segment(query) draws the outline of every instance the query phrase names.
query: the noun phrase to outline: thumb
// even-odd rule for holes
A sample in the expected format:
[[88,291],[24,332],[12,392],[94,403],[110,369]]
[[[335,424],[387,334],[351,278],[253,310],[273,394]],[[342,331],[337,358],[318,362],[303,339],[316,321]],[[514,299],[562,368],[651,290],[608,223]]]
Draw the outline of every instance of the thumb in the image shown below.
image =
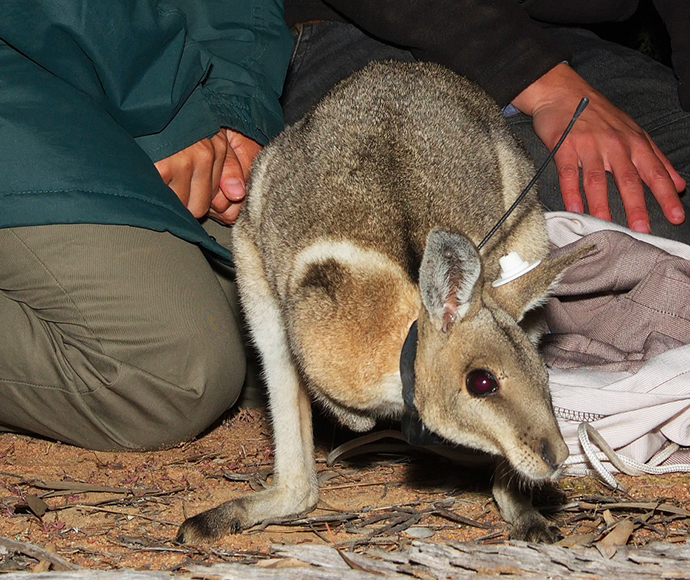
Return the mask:
[[234,202],[242,201],[245,196],[245,182],[241,164],[237,156],[231,147],[228,147],[221,174],[219,186],[222,192],[227,199]]

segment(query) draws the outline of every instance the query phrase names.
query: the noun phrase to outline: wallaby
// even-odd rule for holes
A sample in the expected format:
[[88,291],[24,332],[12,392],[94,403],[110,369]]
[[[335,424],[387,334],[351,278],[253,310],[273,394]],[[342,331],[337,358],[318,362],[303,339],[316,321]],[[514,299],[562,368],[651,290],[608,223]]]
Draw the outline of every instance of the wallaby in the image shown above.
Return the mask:
[[[532,505],[525,484],[551,479],[569,454],[552,411],[547,372],[535,346],[538,337],[519,325],[525,312],[541,304],[560,273],[580,256],[549,259],[546,226],[536,193],[533,189],[479,252],[477,245],[515,200],[534,172],[533,165],[506,125],[498,106],[476,85],[436,64],[375,62],[338,84],[301,120],[274,139],[255,159],[247,200],[232,233],[239,291],[254,341],[262,355],[275,440],[275,474],[272,488],[232,500],[183,522],[178,541],[206,541],[268,519],[311,511],[319,499],[314,457],[310,398],[318,400],[341,422],[355,431],[371,430],[377,417],[400,418],[404,409],[400,369],[401,349],[414,322],[415,338],[413,404],[424,426],[445,440],[496,455],[498,464],[492,492],[516,539],[553,542],[556,532]],[[492,283],[500,276],[499,259],[513,250],[529,263],[541,259],[541,264],[517,279],[495,287]]]

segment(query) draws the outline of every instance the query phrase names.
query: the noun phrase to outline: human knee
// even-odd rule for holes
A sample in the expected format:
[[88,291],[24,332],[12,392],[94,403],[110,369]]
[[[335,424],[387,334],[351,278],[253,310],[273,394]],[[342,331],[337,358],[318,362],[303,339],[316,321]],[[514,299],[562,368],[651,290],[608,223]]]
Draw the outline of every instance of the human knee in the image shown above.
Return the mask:
[[85,436],[80,440],[69,440],[85,447],[104,449],[125,449],[138,450],[163,448],[191,439],[206,429],[234,404],[239,396],[244,380],[246,368],[244,345],[238,323],[227,303],[212,303],[200,308],[184,308],[164,323],[152,324],[142,342],[134,336],[128,348],[116,348],[106,342],[103,347],[107,354],[92,359],[97,364],[105,359],[118,369],[114,380],[103,381],[81,395],[85,402]]

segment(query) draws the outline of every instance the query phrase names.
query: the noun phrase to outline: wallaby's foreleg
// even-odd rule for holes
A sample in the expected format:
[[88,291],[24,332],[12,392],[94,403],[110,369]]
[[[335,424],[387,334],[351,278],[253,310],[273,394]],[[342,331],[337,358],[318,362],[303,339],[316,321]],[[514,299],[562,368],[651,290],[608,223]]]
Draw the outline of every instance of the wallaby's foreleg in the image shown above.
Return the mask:
[[[256,344],[262,355],[268,389],[275,445],[274,485],[267,490],[235,499],[186,520],[179,529],[178,542],[208,541],[229,532],[236,532],[266,519],[288,516],[312,509],[319,498],[315,469],[310,399],[306,389],[302,383],[288,346],[286,332],[277,303],[261,270],[261,259],[254,245],[238,236],[236,240],[236,257],[244,278],[239,281],[244,287],[244,304]],[[243,245],[238,252],[237,244]]]
[[561,536],[559,530],[544,517],[533,505],[529,487],[521,484],[521,478],[506,461],[500,461],[495,470],[492,492],[504,520],[511,524],[510,538],[518,540],[539,543],[553,543],[559,540]]

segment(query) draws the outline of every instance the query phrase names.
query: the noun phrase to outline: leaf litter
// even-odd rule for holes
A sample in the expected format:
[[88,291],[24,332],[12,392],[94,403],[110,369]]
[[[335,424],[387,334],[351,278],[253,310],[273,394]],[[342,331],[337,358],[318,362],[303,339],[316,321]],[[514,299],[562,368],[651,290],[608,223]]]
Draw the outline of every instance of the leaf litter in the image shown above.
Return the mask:
[[[272,446],[268,419],[262,410],[245,410],[235,413],[196,440],[174,448],[152,452],[95,452],[21,435],[0,433],[0,572],[19,570],[120,569],[180,570],[193,565],[233,562],[278,567],[274,545],[329,545],[345,556],[372,548],[391,553],[409,546],[418,538],[442,544],[475,541],[487,544],[507,542],[509,531],[490,496],[490,471],[483,467],[470,468],[408,446],[388,431],[358,439],[326,421],[317,421],[316,442],[321,498],[316,510],[296,517],[267,521],[238,535],[227,536],[211,546],[181,546],[172,542],[177,527],[185,517],[270,484],[272,473]],[[690,502],[685,475],[673,474],[662,476],[623,477],[630,491],[628,495],[613,494],[592,478],[563,478],[556,488],[537,497],[564,537],[562,546],[594,546],[609,559],[621,545],[643,546],[656,541],[685,543],[690,531]]]

